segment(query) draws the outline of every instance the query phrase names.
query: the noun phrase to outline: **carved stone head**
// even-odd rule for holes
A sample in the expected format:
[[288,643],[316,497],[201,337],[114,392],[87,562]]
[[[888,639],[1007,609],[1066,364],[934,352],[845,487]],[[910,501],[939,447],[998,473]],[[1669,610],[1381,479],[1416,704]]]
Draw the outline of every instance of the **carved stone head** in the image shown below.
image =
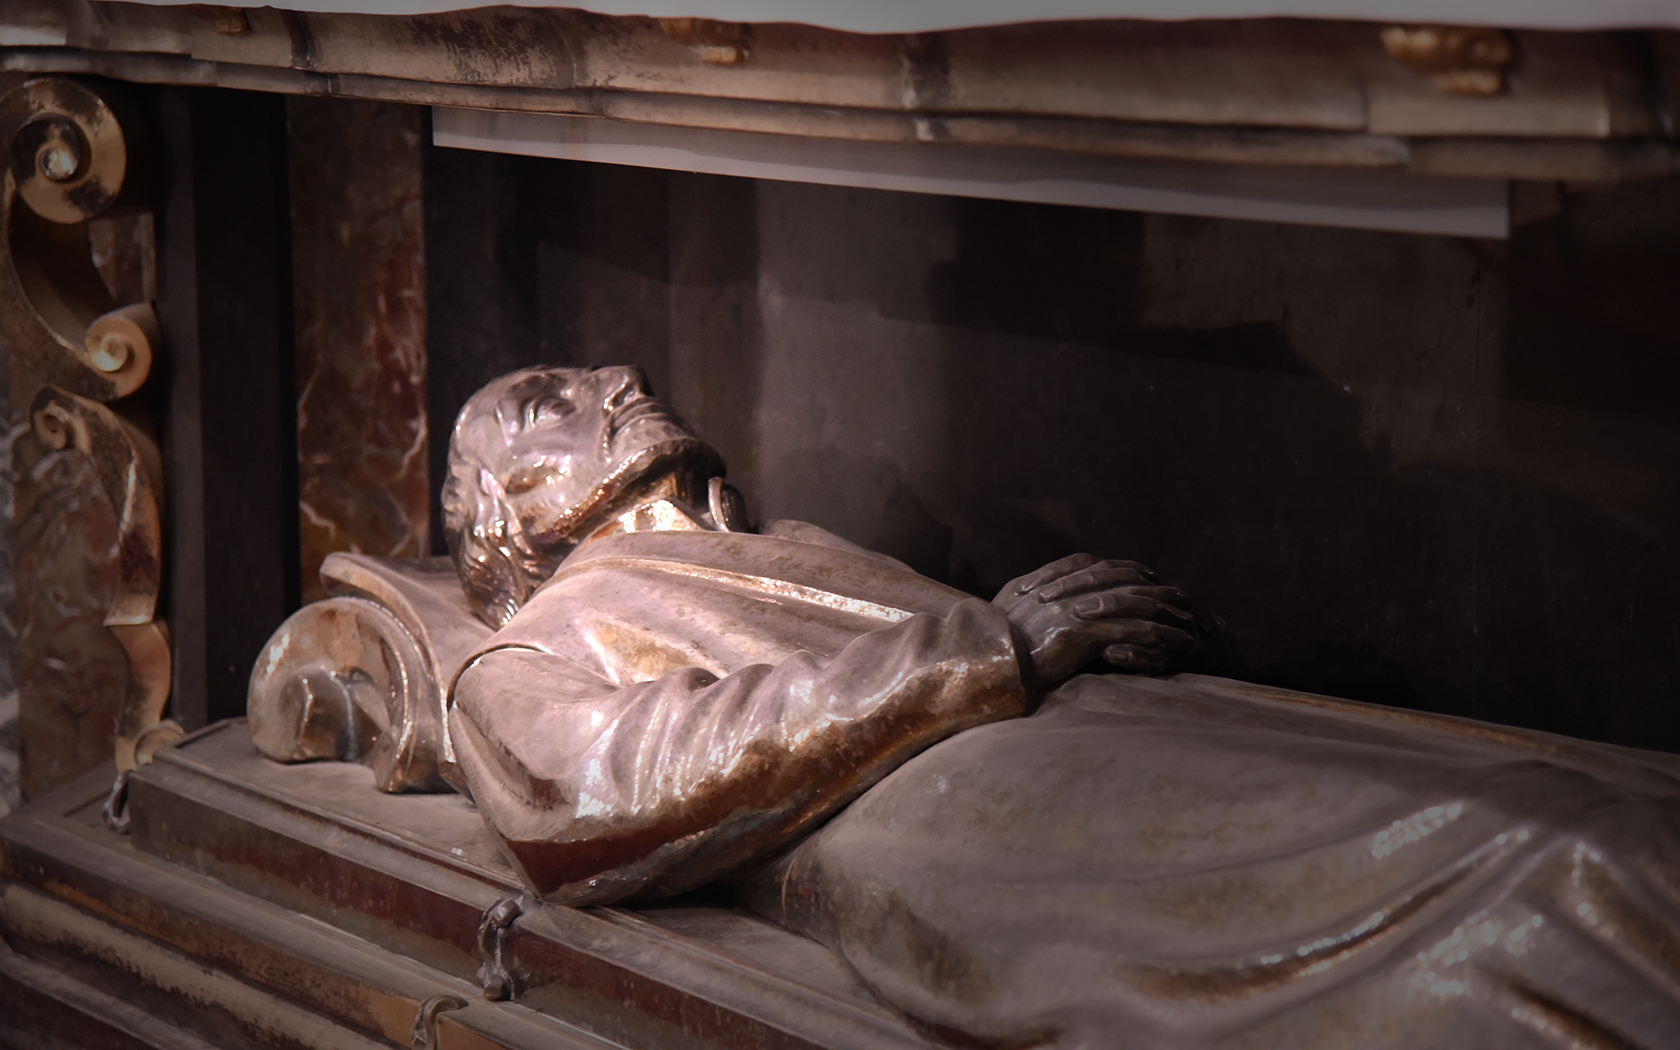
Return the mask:
[[594,369],[541,367],[522,370],[492,381],[470,398],[459,414],[450,441],[448,474],[441,494],[446,536],[468,597],[481,617],[496,627],[504,624],[579,542],[614,516],[622,506],[666,478],[697,479],[703,493],[706,478],[723,473],[722,460],[664,403],[650,396],[641,370],[624,366]]

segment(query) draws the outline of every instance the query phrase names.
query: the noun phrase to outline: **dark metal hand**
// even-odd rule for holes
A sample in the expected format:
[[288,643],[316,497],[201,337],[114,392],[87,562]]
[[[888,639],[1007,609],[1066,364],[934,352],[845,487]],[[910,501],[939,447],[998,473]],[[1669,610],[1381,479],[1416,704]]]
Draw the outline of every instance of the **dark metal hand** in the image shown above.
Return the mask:
[[1170,659],[1201,649],[1197,619],[1183,590],[1161,585],[1153,572],[1135,562],[1099,559],[1085,553],[1064,558],[1006,585],[993,602],[1002,608],[1024,643],[1035,689],[1052,688],[1098,657],[1122,670],[1152,674],[1165,669]]

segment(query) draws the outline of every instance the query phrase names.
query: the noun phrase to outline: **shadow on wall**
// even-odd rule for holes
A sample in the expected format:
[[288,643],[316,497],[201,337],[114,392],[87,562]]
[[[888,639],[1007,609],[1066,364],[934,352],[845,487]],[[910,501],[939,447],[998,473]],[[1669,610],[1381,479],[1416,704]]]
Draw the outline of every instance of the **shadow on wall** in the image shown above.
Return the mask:
[[485,378],[532,361],[641,364],[720,452],[762,516],[809,519],[977,594],[1075,549],[1154,565],[1230,624],[1254,679],[1307,690],[1473,716],[1632,745],[1680,750],[1680,572],[1674,542],[1680,534],[1680,317],[1666,293],[1680,277],[1680,182],[1666,180],[1567,200],[1560,214],[1522,228],[1509,244],[1217,220],[1201,220],[741,180],[437,151],[432,162],[469,170],[427,180],[434,428]]
[[[956,252],[929,276],[929,301],[947,332],[946,401],[954,470],[985,464],[960,490],[954,520],[987,523],[943,568],[982,589],[1074,545],[1149,561],[1228,619],[1257,680],[1318,692],[1433,709],[1647,747],[1680,748],[1676,537],[1680,537],[1680,317],[1670,293],[1680,275],[1680,183],[1666,182],[1581,199],[1506,245],[1260,224],[1083,213],[976,202],[958,204]],[[999,514],[998,475],[1016,491]]]

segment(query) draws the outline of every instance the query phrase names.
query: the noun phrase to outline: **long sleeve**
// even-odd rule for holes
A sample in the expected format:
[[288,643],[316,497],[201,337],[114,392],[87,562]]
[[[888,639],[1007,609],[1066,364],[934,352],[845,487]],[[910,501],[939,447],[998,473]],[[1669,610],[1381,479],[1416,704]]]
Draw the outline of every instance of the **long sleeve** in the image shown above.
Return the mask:
[[547,898],[581,903],[681,891],[785,845],[922,749],[962,729],[1024,713],[1027,701],[1007,620],[991,603],[966,599],[942,614],[922,613],[859,635],[831,658],[798,651],[773,664],[753,663],[721,676],[694,665],[622,687],[576,660],[531,648],[494,648],[472,660],[455,685],[450,731],[475,801],[534,889]]

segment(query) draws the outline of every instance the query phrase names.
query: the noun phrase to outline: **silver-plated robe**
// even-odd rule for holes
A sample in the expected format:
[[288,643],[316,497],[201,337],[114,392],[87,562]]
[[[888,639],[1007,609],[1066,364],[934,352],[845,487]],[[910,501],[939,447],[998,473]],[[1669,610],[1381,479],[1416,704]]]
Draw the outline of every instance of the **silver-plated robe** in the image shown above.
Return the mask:
[[961,1045],[1328,1050],[1499,1050],[1534,1047],[1655,1050],[1680,1045],[1680,758],[1192,675],[1165,680],[1111,675],[1080,677],[1052,693],[1032,716],[972,729],[913,758],[753,881],[752,901],[763,914],[835,948],[882,999]]
[[681,891],[788,844],[915,753],[960,730],[1025,712],[1028,702],[1009,625],[1000,609],[924,578],[896,561],[861,550],[812,526],[780,522],[763,535],[694,531],[635,532],[596,539],[577,550],[512,619],[467,660],[454,685],[448,724],[455,757],[478,806],[531,887],[549,899],[578,903]]
[[[500,632],[463,628],[461,599],[390,563],[335,555],[336,597],[280,633],[253,676],[253,733],[276,758],[363,757],[389,789],[414,789],[457,762],[483,815],[535,891],[579,903],[673,892],[734,871],[755,911],[833,947],[885,1003],[962,1045],[1156,1048],[1669,1047],[1680,1030],[1680,758],[1201,677],[1086,676],[1062,686],[1029,715],[1008,622],[998,610],[808,526],[785,522],[761,536],[695,531],[628,533],[587,542]],[[426,637],[435,656],[464,641],[452,694],[395,687],[427,678],[391,655]],[[332,638],[353,636],[360,674],[326,673],[306,652],[311,622]],[[343,736],[345,681],[360,729]],[[346,634],[335,619],[360,617],[370,626]],[[790,845],[767,869],[741,866]]]

